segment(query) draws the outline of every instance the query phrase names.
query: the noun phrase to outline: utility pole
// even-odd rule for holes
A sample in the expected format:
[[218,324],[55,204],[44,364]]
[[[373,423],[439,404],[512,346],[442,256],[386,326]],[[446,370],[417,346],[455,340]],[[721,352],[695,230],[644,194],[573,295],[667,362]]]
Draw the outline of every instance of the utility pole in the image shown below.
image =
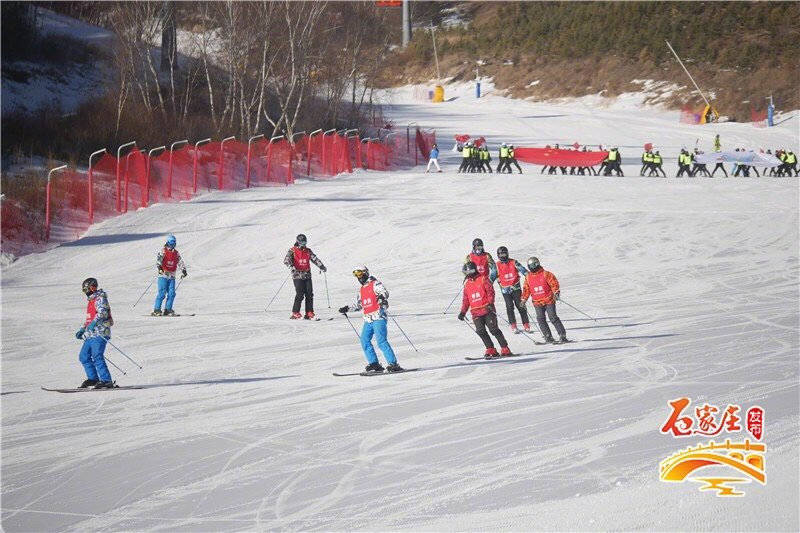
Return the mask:
[[407,47],[411,39],[411,22],[409,0],[402,0],[402,44],[403,48]]

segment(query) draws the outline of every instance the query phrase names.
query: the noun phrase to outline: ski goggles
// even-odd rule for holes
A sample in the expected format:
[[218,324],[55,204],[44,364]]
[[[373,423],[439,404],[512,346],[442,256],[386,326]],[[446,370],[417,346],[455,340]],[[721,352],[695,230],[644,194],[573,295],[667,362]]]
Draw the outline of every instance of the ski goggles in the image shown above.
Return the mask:
[[367,275],[368,275],[368,270],[362,269],[356,269],[354,270],[353,271],[353,275],[357,278],[361,278]]

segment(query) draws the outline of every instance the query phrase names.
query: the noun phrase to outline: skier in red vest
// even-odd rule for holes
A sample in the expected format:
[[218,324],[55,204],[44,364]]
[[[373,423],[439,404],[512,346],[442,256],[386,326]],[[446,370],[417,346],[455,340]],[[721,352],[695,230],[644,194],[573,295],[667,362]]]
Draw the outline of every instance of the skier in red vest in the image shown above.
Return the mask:
[[[525,276],[521,301],[523,306],[530,295],[533,302],[539,326],[546,342],[553,343],[568,342],[565,329],[561,321],[557,315],[555,302],[560,298],[560,288],[558,280],[552,273],[543,269],[537,257],[530,257],[527,263],[529,272]],[[559,342],[554,341],[552,334],[545,318],[545,312],[555,328],[560,338]]]
[[[327,269],[307,245],[307,237],[303,234],[299,234],[293,247],[288,250],[283,263],[290,268],[296,292],[292,312],[291,319],[297,319],[304,318],[310,320],[315,318],[313,303],[313,288],[310,267],[312,263],[325,273]],[[305,297],[305,315],[300,315],[300,306]]]
[[[187,272],[186,267],[179,253],[176,249],[176,239],[174,235],[169,235],[162,250],[158,251],[156,264],[158,272],[158,291],[155,300],[152,316],[174,316],[173,304],[176,294],[175,290],[176,286],[176,273],[179,268],[181,271],[181,278],[187,277]],[[166,300],[165,307],[162,314],[161,306],[166,295]]]
[[523,326],[524,332],[530,332],[530,326],[527,311],[525,307],[521,302],[521,276],[527,275],[527,270],[516,260],[509,257],[508,247],[502,246],[497,249],[498,260],[496,267],[498,274],[497,280],[500,286],[503,297],[506,305],[506,309],[511,329],[513,333],[518,333],[514,308],[518,309]]
[[474,263],[480,276],[484,276],[489,278],[490,282],[494,282],[497,277],[497,270],[495,262],[491,255],[491,254],[484,252],[484,245],[482,239],[479,238],[475,238],[472,243],[472,252],[466,256],[465,263],[472,262]]
[[369,274],[369,269],[365,266],[354,270],[353,274],[361,285],[358,295],[352,307],[347,305],[338,309],[340,313],[345,314],[351,310],[355,311],[362,310],[364,321],[360,337],[361,345],[368,363],[364,371],[371,373],[382,373],[384,369],[379,362],[372,341],[373,335],[387,362],[386,372],[403,372],[404,370],[397,362],[394,352],[388,341],[387,325],[388,291],[382,283]]
[[[458,316],[458,320],[464,320],[468,309],[470,311],[476,332],[482,340],[486,348],[484,358],[489,359],[512,355],[508,347],[507,342],[497,324],[497,318],[494,303],[494,289],[487,276],[480,275],[476,265],[471,260],[463,265],[462,271],[466,277],[464,284],[461,310]],[[501,347],[501,351],[498,355],[487,329],[494,335]]]
[[84,280],[82,284],[82,289],[88,300],[86,314],[82,327],[75,334],[76,338],[83,341],[83,345],[79,355],[79,359],[84,368],[87,378],[78,388],[85,388],[94,387],[94,389],[111,388],[115,386],[105,361],[104,354],[107,342],[111,335],[111,328],[113,320],[106,292],[98,288],[98,280],[90,277]]

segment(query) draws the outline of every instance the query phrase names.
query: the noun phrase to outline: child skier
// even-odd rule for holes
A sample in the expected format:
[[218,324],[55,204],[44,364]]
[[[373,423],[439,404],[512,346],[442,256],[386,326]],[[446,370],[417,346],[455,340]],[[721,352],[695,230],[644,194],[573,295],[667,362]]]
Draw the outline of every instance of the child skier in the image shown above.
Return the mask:
[[[169,235],[163,247],[157,254],[157,258],[156,265],[158,273],[158,291],[155,300],[152,316],[174,316],[173,304],[176,294],[176,272],[180,267],[181,273],[181,278],[185,278],[188,274],[184,263],[179,253],[176,249],[176,237],[173,235]],[[162,314],[161,306],[166,295],[166,300],[165,307]]]
[[361,345],[368,363],[365,369],[366,372],[375,373],[382,373],[384,369],[379,362],[374,348],[372,344],[372,337],[375,336],[378,346],[381,350],[387,362],[386,372],[400,372],[404,370],[397,362],[395,355],[387,337],[387,313],[389,293],[382,283],[369,274],[368,268],[364,266],[354,270],[353,274],[361,285],[360,289],[353,306],[342,306],[338,311],[346,316],[346,312],[362,310],[364,322],[360,337]]
[[88,300],[85,321],[75,335],[77,339],[84,341],[79,355],[79,359],[84,368],[87,378],[78,388],[85,388],[92,387],[96,389],[113,388],[114,384],[104,358],[104,353],[107,342],[111,335],[110,327],[114,324],[107,296],[103,290],[98,288],[97,279],[89,277],[82,282],[82,290]]
[[536,313],[537,321],[546,342],[555,343],[545,317],[545,312],[561,338],[559,342],[569,342],[566,336],[565,328],[557,315],[555,302],[560,296],[560,287],[557,279],[552,273],[543,269],[537,257],[530,257],[527,263],[529,272],[525,276],[521,300],[521,304],[524,305],[528,297],[532,299]]
[[497,249],[498,261],[496,264],[498,275],[497,279],[505,302],[508,319],[512,333],[518,333],[514,308],[518,310],[522,321],[524,332],[530,332],[530,328],[528,316],[526,308],[521,303],[521,277],[526,275],[527,271],[518,261],[509,257],[508,247],[502,246]]
[[476,237],[472,242],[472,252],[467,255],[465,260],[465,264],[470,261],[474,263],[480,276],[487,276],[492,284],[497,277],[497,269],[494,260],[490,254],[484,251],[484,245],[482,239]]
[[[290,268],[296,292],[290,319],[298,319],[302,318],[310,320],[315,318],[313,303],[313,289],[310,264],[315,264],[323,273],[328,270],[307,245],[307,237],[303,234],[298,234],[294,246],[288,250],[283,263]],[[305,297],[305,316],[300,314],[300,306]]]
[[[497,318],[494,303],[494,292],[492,284],[486,276],[480,275],[476,266],[471,260],[463,265],[462,271],[466,277],[464,284],[461,310],[458,316],[458,320],[464,320],[467,310],[470,311],[476,332],[483,342],[486,348],[484,358],[489,359],[512,355],[508,347],[506,340],[497,325]],[[501,347],[501,351],[498,355],[487,329],[495,336]]]

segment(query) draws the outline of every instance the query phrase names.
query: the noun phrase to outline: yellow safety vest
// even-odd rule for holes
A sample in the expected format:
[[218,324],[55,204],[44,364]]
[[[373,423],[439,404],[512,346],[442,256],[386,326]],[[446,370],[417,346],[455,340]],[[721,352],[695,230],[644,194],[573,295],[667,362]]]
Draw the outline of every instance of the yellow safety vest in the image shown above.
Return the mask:
[[514,151],[513,149],[509,149],[508,152],[508,157],[513,159],[514,157]]
[[653,162],[654,160],[654,156],[652,153],[646,152],[645,154],[644,152],[643,158],[644,162]]
[[659,155],[652,155],[652,160],[654,164],[659,165],[662,163],[662,157]]
[[618,155],[616,150],[612,150],[608,152],[608,160],[610,161],[614,161],[617,159],[617,155]]
[[793,153],[789,153],[791,154],[787,154],[786,159],[786,163],[789,164],[793,164],[797,162],[796,155]]
[[499,157],[502,158],[507,158],[508,156],[508,151],[509,153],[508,147],[503,147],[501,146],[499,153]]
[[465,158],[465,159],[470,157],[470,151],[471,151],[470,147],[464,146],[462,149],[462,157]]

